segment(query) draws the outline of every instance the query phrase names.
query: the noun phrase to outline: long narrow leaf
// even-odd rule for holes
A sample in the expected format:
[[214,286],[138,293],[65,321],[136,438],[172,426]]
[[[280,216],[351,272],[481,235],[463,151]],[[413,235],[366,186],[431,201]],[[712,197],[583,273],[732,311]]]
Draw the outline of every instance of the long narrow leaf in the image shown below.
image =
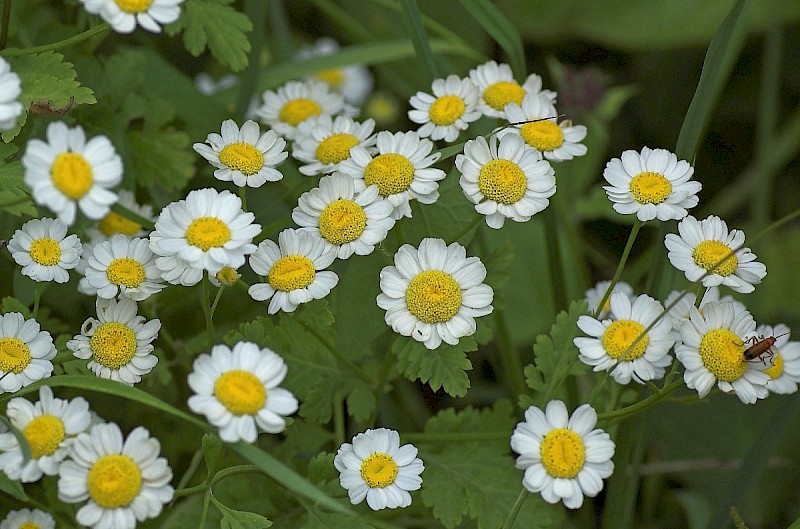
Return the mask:
[[518,79],[523,80],[526,73],[524,50],[521,37],[509,19],[489,0],[460,0],[462,4],[483,27],[489,34],[508,54],[510,65]]
[[428,72],[431,81],[439,77],[439,70],[431,48],[431,44],[427,36],[420,12],[416,0],[402,0],[401,3],[403,7],[403,17],[405,21],[409,36],[414,47],[417,56],[425,66]]

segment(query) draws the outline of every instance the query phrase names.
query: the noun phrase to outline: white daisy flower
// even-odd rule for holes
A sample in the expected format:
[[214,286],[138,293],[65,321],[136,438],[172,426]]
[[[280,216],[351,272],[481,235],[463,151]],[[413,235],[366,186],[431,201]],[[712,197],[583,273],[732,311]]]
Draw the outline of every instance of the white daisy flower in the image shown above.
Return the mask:
[[237,268],[244,264],[246,256],[256,250],[251,240],[260,232],[261,226],[254,223],[254,213],[242,211],[242,199],[226,190],[220,192],[211,188],[190,191],[186,199],[171,203],[162,210],[150,236],[150,249],[157,255],[156,264],[162,272],[162,277],[170,283],[190,286],[200,282],[204,270],[213,275],[225,266]]
[[107,136],[95,136],[87,141],[82,127],[68,128],[64,122],[56,121],[49,124],[46,131],[47,142],[37,139],[29,140],[22,158],[25,183],[31,188],[34,201],[49,208],[68,226],[74,223],[78,206],[88,218],[95,220],[103,218],[117,200],[117,195],[108,189],[121,183],[123,171],[122,161]]
[[71,457],[62,463],[58,485],[58,499],[66,503],[86,503],[77,510],[76,520],[79,524],[94,529],[134,529],[138,521],[156,517],[160,514],[163,506],[172,500],[175,491],[169,484],[172,478],[172,472],[165,457],[159,457],[160,443],[143,427],[136,427],[125,440],[119,427],[113,423],[96,424],[87,432],[81,434],[74,440]]
[[19,117],[24,110],[23,106],[18,100],[21,93],[21,81],[18,75],[12,71],[9,63],[4,58],[0,57],[0,131],[6,131],[12,129],[16,126]]
[[354,253],[358,255],[366,255],[372,253],[376,244],[384,240],[395,222],[390,216],[394,208],[390,202],[379,196],[377,186],[371,185],[359,193],[355,193],[355,181],[350,177],[339,172],[320,178],[319,187],[302,194],[291,218],[301,227],[301,231],[307,231],[317,238],[322,238],[329,247],[336,248],[338,259],[347,259]]
[[81,243],[76,234],[67,235],[67,225],[60,220],[44,218],[30,220],[14,233],[8,244],[8,248],[15,262],[22,266],[22,274],[29,277],[35,281],[54,281],[58,283],[66,283],[69,279],[68,270],[78,267],[83,248]]
[[[110,210],[103,218],[99,220],[96,227],[87,228],[86,233],[93,244],[107,239],[116,234],[121,234],[131,237],[146,237],[149,231],[145,229],[137,222]],[[128,190],[120,189],[118,192],[118,200],[117,204],[147,220],[154,222],[153,210],[151,205],[138,203],[133,192]],[[88,252],[88,247],[84,249]]]
[[42,386],[39,391],[39,401],[34,404],[26,399],[18,397],[10,399],[6,413],[10,421],[22,434],[31,449],[31,458],[26,460],[17,438],[10,432],[0,433],[0,468],[10,478],[25,483],[38,481],[43,475],[57,475],[61,463],[67,456],[74,438],[89,427],[91,418],[87,401],[80,396],[68,401],[55,398],[49,386]]
[[[602,309],[598,312],[599,305],[611,283],[609,279],[597,283],[593,288],[586,290],[584,295],[584,299],[587,303],[589,311],[599,320],[605,319],[611,317],[610,312],[610,295],[606,300]],[[615,285],[612,293],[621,292],[627,295],[632,303],[635,298],[632,286],[623,281],[618,281]]]
[[756,358],[751,359],[750,363],[763,372],[769,375],[771,379],[767,384],[767,388],[770,392],[778,394],[789,394],[797,392],[800,379],[800,342],[790,341],[791,331],[785,324],[778,324],[774,326],[761,325],[756,328],[756,336],[750,338],[745,344],[748,348],[763,340],[768,340],[766,345],[770,345],[769,349]]
[[582,125],[572,125],[571,121],[567,119],[557,124],[557,112],[551,101],[543,94],[525,96],[521,106],[515,103],[509,104],[505,110],[508,121],[516,125],[507,127],[497,133],[501,137],[510,134],[519,134],[528,145],[541,152],[543,156],[549,160],[558,162],[567,160],[586,154],[588,148],[579,142],[585,138],[587,133],[586,127]]
[[334,466],[340,473],[340,485],[347,490],[351,504],[359,504],[366,498],[368,506],[373,510],[390,509],[409,506],[412,501],[409,491],[419,490],[422,482],[420,475],[424,469],[423,461],[417,457],[418,450],[411,443],[401,446],[398,431],[382,428],[370,429],[356,435],[351,442],[342,444],[334,459]]
[[675,346],[676,357],[685,366],[684,381],[690,389],[696,389],[700,398],[704,398],[715,384],[725,393],[735,392],[742,402],[751,404],[769,395],[766,386],[770,379],[770,375],[759,371],[753,363],[746,361],[743,353],[748,346],[746,340],[755,330],[755,322],[749,312],[736,309],[733,303],[725,302],[705,304],[702,313],[694,307],[690,307],[690,317],[681,324],[681,342]]
[[144,317],[137,314],[137,303],[127,297],[119,300],[98,298],[96,302],[97,319],[90,317],[82,325],[81,334],[68,341],[66,345],[78,359],[90,359],[87,367],[98,376],[131,385],[140,382],[142,375],[148,374],[158,362],[158,358],[153,354],[154,348],[152,343],[158,335],[161,325],[160,319],[146,321]]
[[577,324],[580,329],[591,337],[576,337],[573,341],[579,350],[579,360],[593,367],[594,371],[609,371],[614,380],[621,384],[628,384],[632,380],[640,383],[661,378],[665,375],[665,368],[673,362],[668,353],[674,342],[671,332],[672,326],[669,318],[663,317],[646,333],[645,329],[661,315],[663,308],[659,302],[646,295],[640,295],[632,301],[629,295],[623,292],[615,292],[610,297],[610,310],[609,319],[600,320],[593,317],[584,315],[579,318]]
[[615,450],[615,444],[604,430],[594,428],[597,421],[596,411],[588,404],[579,405],[570,418],[564,403],[559,400],[553,400],[548,403],[544,412],[537,407],[531,406],[525,411],[525,421],[518,423],[510,439],[511,449],[520,455],[516,461],[516,468],[524,470],[523,485],[529,491],[540,494],[545,501],[552,504],[562,501],[567,508],[576,509],[582,507],[584,496],[595,497],[603,488],[603,480],[612,475],[614,468],[613,457]]
[[477,67],[469,72],[469,77],[478,88],[480,95],[478,110],[488,117],[506,118],[505,107],[512,102],[521,105],[524,97],[529,94],[542,94],[554,105],[556,101],[556,93],[549,90],[542,90],[542,78],[535,74],[529,75],[523,85],[519,85],[516,81],[509,65],[492,60]]
[[279,134],[289,140],[295,139],[297,128],[302,122],[309,118],[326,114],[331,116],[341,113],[344,103],[341,95],[330,91],[326,83],[314,80],[304,81],[289,81],[275,92],[268,90],[263,93],[263,105],[256,110],[257,116]]
[[278,386],[286,376],[287,367],[282,358],[268,348],[260,348],[254,342],[239,342],[231,349],[225,345],[215,345],[209,354],[202,354],[194,361],[192,373],[188,377],[188,383],[194,394],[188,400],[188,406],[193,412],[204,415],[212,425],[219,428],[219,435],[224,442],[233,443],[239,441],[255,443],[259,430],[269,433],[281,433],[285,428],[285,417],[296,412],[298,408],[298,401],[289,391]]
[[328,115],[322,115],[318,117],[308,119],[299,125],[297,136],[293,145],[292,157],[306,164],[297,168],[301,173],[308,176],[331,173],[337,170],[340,163],[350,157],[350,149],[358,144],[369,151],[375,145],[376,136],[373,132],[375,124],[374,120],[368,119],[362,123],[355,122],[352,118],[345,116],[338,116],[334,118]]
[[0,529],[55,529],[55,519],[47,512],[37,509],[22,509],[18,510],[10,511],[0,524]]
[[195,143],[192,148],[215,167],[214,177],[222,181],[232,181],[237,187],[259,187],[268,181],[279,181],[284,175],[273,167],[284,161],[289,156],[285,150],[286,142],[283,138],[278,137],[276,131],[268,130],[261,136],[259,126],[255,121],[247,120],[240,129],[233,120],[225,120],[221,127],[221,134],[211,133],[206,137],[206,143]]
[[457,75],[451,74],[445,79],[435,79],[432,84],[432,95],[424,92],[418,92],[410,98],[410,105],[414,108],[408,111],[408,116],[411,121],[422,125],[417,131],[420,137],[452,142],[457,139],[461,131],[466,130],[471,122],[475,121],[483,115],[476,109],[479,96],[479,90],[469,78],[460,79]]
[[680,328],[684,320],[689,319],[690,313],[690,307],[697,306],[701,313],[705,305],[709,303],[729,302],[734,304],[736,312],[747,311],[746,306],[729,295],[720,297],[720,292],[718,287],[708,287],[704,293],[698,306],[696,303],[696,294],[690,292],[684,293],[684,291],[671,291],[665,300],[663,304],[665,308],[678,299],[677,303],[667,312],[667,317],[671,320],[673,329],[672,332],[676,342],[680,342]]
[[[366,66],[359,64],[353,64],[346,66],[315,72],[311,77],[327,84],[333,92],[341,93],[346,103],[360,107],[372,91],[373,83],[372,75]],[[301,48],[297,54],[297,59],[304,60],[321,56],[333,55],[339,51],[339,44],[332,38],[325,37],[317,40],[311,45]]]
[[456,345],[461,337],[474,334],[476,330],[475,318],[492,313],[493,289],[483,282],[486,276],[486,268],[478,257],[466,257],[466,248],[454,242],[447,247],[442,239],[426,238],[421,241],[418,249],[408,244],[403,245],[394,256],[395,266],[386,266],[380,273],[380,285],[382,292],[377,298],[377,305],[386,310],[385,321],[396,332],[421,342],[429,349],[438,348],[442,341],[452,345]]
[[56,355],[56,350],[51,335],[46,331],[41,331],[39,323],[34,319],[25,319],[21,313],[11,312],[0,316],[0,393],[12,393],[34,382],[51,376],[53,369],[53,365],[51,361]]
[[412,216],[410,204],[410,200],[415,199],[424,204],[433,204],[439,198],[438,181],[445,178],[446,174],[443,170],[430,167],[442,156],[439,152],[430,154],[434,144],[430,140],[420,139],[416,131],[393,133],[382,131],[377,134],[377,154],[373,155],[365,148],[358,146],[351,147],[350,158],[340,163],[339,171],[349,175],[356,180],[356,191],[360,191],[371,185],[377,185],[380,195],[390,201],[394,205],[393,219]]
[[155,263],[155,256],[150,249],[148,239],[132,238],[117,233],[108,240],[95,244],[90,254],[82,256],[86,263],[83,269],[84,278],[80,279],[79,290],[83,293],[105,299],[110,299],[117,296],[130,298],[136,301],[143,301],[153,294],[161,291],[164,287],[160,271]]
[[554,171],[548,162],[542,160],[539,152],[527,146],[519,136],[509,135],[498,141],[497,135],[492,135],[488,142],[482,137],[467,141],[464,147],[464,154],[456,155],[455,166],[461,174],[459,182],[466,197],[475,204],[476,211],[486,216],[487,225],[496,229],[502,228],[506,218],[519,222],[526,222],[535,214],[545,209],[549,204],[548,198],[556,192]]
[[697,194],[703,187],[700,182],[690,180],[694,171],[693,167],[683,160],[678,161],[676,155],[664,149],[651,149],[644,147],[640,153],[632,150],[624,151],[620,158],[614,158],[607,163],[603,175],[609,186],[603,186],[616,211],[621,214],[636,213],[638,220],[647,221],[657,218],[662,221],[682,219],[688,214],[687,210],[697,205],[699,201]]
[[327,296],[338,281],[338,277],[334,272],[325,270],[336,258],[337,250],[321,238],[302,230],[286,229],[279,233],[279,244],[269,240],[262,241],[249,260],[251,267],[256,274],[266,278],[268,282],[253,284],[247,291],[255,301],[265,301],[271,298],[267,313],[273,314],[279,311],[293,312],[300,304]]
[[205,72],[201,72],[195,76],[194,83],[200,93],[206,96],[211,96],[219,92],[233,87],[237,85],[239,81],[238,76],[231,74],[225,75],[215,80],[211,75]]
[[133,32],[137,24],[146,30],[155,33],[160,33],[162,26],[175,22],[180,17],[180,5],[185,0],[80,0],[87,12],[98,15],[118,33],[129,33]]
[[702,285],[707,287],[725,285],[737,292],[748,293],[754,291],[754,285],[759,284],[766,274],[766,268],[764,264],[755,261],[756,257],[748,248],[744,247],[745,235],[740,229],[728,231],[727,224],[717,216],[711,216],[701,221],[687,215],[678,225],[679,234],[666,234],[665,245],[669,251],[668,257],[673,266],[684,272],[688,280],[694,282],[702,279]]

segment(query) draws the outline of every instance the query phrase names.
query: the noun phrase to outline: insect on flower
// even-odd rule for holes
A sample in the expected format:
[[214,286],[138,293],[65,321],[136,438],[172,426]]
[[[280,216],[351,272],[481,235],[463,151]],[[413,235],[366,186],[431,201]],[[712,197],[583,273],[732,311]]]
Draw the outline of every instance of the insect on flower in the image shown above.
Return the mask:
[[558,115],[522,121],[516,122],[511,122],[505,125],[502,125],[496,128],[492,132],[492,134],[496,133],[506,128],[516,126],[518,127],[522,125],[555,119],[557,119],[564,116],[564,114],[558,114]]
[[748,361],[759,360],[765,364],[768,359],[771,363],[775,354],[771,348],[775,344],[777,339],[790,333],[785,333],[778,336],[754,336],[745,341],[742,345],[753,342],[748,348],[743,351],[743,355],[744,361]]

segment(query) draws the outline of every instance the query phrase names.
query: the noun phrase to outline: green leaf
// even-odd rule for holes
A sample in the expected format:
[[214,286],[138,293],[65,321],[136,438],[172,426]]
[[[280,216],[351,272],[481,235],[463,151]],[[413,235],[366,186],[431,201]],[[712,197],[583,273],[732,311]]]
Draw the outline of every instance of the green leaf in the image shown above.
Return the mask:
[[234,71],[239,71],[245,68],[248,62],[247,54],[252,49],[245,33],[252,31],[252,23],[244,14],[237,11],[229,5],[233,0],[191,0],[185,4],[183,14],[177,23],[169,28],[169,33],[174,34],[179,28],[184,30],[183,38],[186,49],[194,56],[198,56],[208,47],[215,58],[222,64],[229,67]]
[[195,173],[194,157],[191,148],[192,141],[186,132],[170,127],[162,129],[130,130],[126,135],[129,144],[131,157],[129,161],[128,170],[134,174],[137,184],[143,187],[159,185],[168,190],[181,190]]
[[581,334],[577,324],[578,318],[588,310],[585,301],[572,301],[568,310],[559,313],[549,335],[541,335],[537,337],[534,347],[535,362],[525,367],[524,371],[528,386],[538,394],[535,400],[527,396],[521,396],[521,407],[525,408],[535,403],[541,406],[553,398],[559,386],[567,376],[575,376],[584,374],[589,372],[589,367],[578,360],[578,350],[572,339]]
[[355,516],[333,513],[328,513],[315,508],[314,510],[309,510],[307,522],[300,529],[373,529],[374,526]]
[[7,297],[2,298],[2,311],[4,315],[10,312],[19,312],[26,318],[30,318],[30,312],[27,306],[25,306],[22,302],[15,298],[10,296],[5,296]]
[[397,368],[407,378],[413,381],[417,379],[424,383],[428,383],[434,391],[444,388],[445,392],[454,397],[463,397],[471,385],[466,372],[472,369],[472,364],[464,352],[477,350],[477,344],[472,337],[462,337],[457,345],[443,344],[435,350],[429,350],[421,343],[406,337],[397,337],[392,346],[392,351],[398,358]]
[[0,471],[0,491],[11,496],[16,499],[22,502],[26,502],[28,498],[20,482],[15,480],[11,480],[4,472]]
[[202,448],[204,460],[209,477],[216,472],[217,464],[224,451],[224,446],[218,436],[207,433],[203,435],[202,442]]
[[419,61],[424,64],[430,81],[441,76],[432,52],[429,40],[427,36],[425,28],[422,21],[422,17],[416,0],[401,0],[400,4],[407,31],[409,34]]
[[15,137],[27,120],[28,113],[35,110],[41,113],[64,113],[76,105],[83,104],[94,104],[96,100],[91,89],[80,84],[76,79],[77,75],[71,63],[65,62],[63,55],[51,51],[43,53],[8,58],[12,69],[21,79],[22,89],[19,99],[24,109],[16,127],[3,133],[3,140],[7,142]]
[[220,523],[221,529],[264,529],[268,528],[273,524],[268,519],[255,513],[235,510],[228,507],[217,501],[213,502],[222,515],[222,519]]
[[460,0],[466,11],[470,13],[483,27],[508,55],[511,67],[520,82],[526,77],[525,58],[522,40],[518,32],[511,22],[495,4],[488,0]]

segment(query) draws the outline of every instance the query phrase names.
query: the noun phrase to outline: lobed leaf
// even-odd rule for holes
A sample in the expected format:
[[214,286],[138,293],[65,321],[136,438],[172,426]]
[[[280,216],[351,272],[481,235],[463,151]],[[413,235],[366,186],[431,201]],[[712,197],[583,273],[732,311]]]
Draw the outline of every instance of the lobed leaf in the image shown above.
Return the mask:
[[179,28],[184,30],[183,38],[186,49],[194,56],[199,56],[207,47],[219,62],[235,71],[243,70],[249,64],[247,55],[251,48],[246,33],[252,31],[253,27],[248,17],[230,6],[232,0],[192,0],[186,3],[182,17],[168,30],[174,34]]
[[428,383],[432,390],[437,391],[441,388],[448,394],[454,397],[463,397],[471,385],[466,372],[472,369],[472,365],[465,352],[477,350],[477,344],[472,337],[461,338],[458,344],[454,346],[444,343],[435,350],[429,350],[421,343],[406,337],[397,337],[392,346],[392,352],[398,357],[397,368],[408,379],[413,381],[417,379],[424,383]]

